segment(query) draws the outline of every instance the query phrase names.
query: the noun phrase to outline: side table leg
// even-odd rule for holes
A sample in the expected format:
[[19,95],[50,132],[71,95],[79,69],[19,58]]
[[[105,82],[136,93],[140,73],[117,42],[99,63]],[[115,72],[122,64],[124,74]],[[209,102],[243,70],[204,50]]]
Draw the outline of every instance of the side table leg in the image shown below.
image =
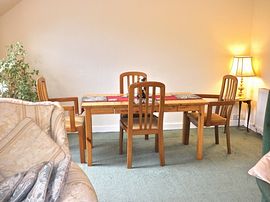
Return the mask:
[[249,132],[249,124],[251,109],[251,100],[247,102],[248,108],[248,112],[247,125],[247,132]]
[[238,127],[240,127],[240,124],[241,112],[242,101],[239,101],[239,107],[238,120]]

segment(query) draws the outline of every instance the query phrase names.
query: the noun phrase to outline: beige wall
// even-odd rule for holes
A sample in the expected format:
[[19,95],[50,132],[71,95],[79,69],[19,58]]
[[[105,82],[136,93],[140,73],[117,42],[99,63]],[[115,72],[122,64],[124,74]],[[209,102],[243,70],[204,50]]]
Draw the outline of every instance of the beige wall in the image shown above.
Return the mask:
[[[246,93],[253,99],[251,119],[250,124],[252,128],[256,122],[256,116],[261,116],[261,114],[256,114],[257,107],[258,91],[259,88],[270,88],[270,56],[269,58],[270,52],[270,29],[269,25],[270,19],[270,0],[254,0],[252,23],[251,40],[251,45],[250,52],[254,59],[254,68],[258,76],[255,78],[245,78],[246,88],[250,90]],[[256,126],[254,129],[256,130]]]
[[[50,97],[75,95],[80,96],[87,93],[119,92],[118,76],[122,71],[135,70],[145,71],[149,76],[150,80],[158,80],[164,82],[168,91],[188,91],[192,92],[217,93],[220,87],[222,76],[230,72],[230,63],[233,55],[250,54],[250,43],[253,8],[253,0],[155,0],[106,0],[102,1],[98,0],[22,0],[18,5],[0,18],[0,56],[4,55],[4,47],[12,42],[19,41],[23,43],[28,51],[31,64],[39,69],[47,79]],[[95,117],[96,131],[105,127],[118,129],[118,120],[113,117]],[[180,126],[181,115],[166,115],[165,122],[165,128]]]
[[268,0],[255,0],[254,7],[254,13],[252,31],[251,50],[253,57],[254,55],[256,67],[261,78],[264,82],[264,86],[270,88],[270,25],[269,27],[270,19],[270,1]]

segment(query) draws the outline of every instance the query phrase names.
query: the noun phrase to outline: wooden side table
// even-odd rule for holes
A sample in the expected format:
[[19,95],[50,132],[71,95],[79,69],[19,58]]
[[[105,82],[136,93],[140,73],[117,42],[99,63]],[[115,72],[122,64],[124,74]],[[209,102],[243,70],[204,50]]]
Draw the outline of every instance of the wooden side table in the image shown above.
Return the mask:
[[248,129],[249,125],[250,116],[251,108],[251,101],[253,100],[249,99],[238,99],[239,105],[239,110],[238,123],[238,127],[240,127],[241,110],[242,104],[242,103],[246,103],[248,107],[248,111],[247,126],[247,132],[249,132],[249,127]]

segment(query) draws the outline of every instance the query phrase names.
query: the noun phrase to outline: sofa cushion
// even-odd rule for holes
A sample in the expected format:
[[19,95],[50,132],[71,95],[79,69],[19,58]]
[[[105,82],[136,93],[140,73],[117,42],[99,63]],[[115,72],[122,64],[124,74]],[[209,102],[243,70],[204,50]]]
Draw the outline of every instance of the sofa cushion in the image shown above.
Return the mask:
[[27,170],[31,167],[45,161],[53,161],[57,163],[65,158],[65,154],[61,147],[54,142],[33,120],[29,118],[25,118],[13,129],[10,132],[5,138],[0,141],[0,173],[5,177],[11,176],[19,172]]
[[5,179],[3,175],[2,175],[0,171],[0,182],[4,180]]
[[28,117],[34,120],[39,127],[46,133],[50,135],[50,128],[51,124],[50,122],[50,118],[55,106],[52,102],[48,102],[36,103],[19,100],[8,98],[1,98],[0,101],[0,140],[6,136],[18,123],[26,117]]
[[248,171],[249,174],[258,178],[270,184],[270,152],[267,152],[257,163],[257,164]]
[[7,178],[1,182],[0,183],[0,201],[8,201],[8,199],[9,199],[16,188],[17,186],[23,178],[24,177],[24,173],[18,173],[14,175]]
[[27,171],[25,175],[21,181],[18,185],[13,193],[11,198],[10,199],[9,198],[10,202],[19,202],[24,200],[29,192],[31,190],[35,183],[38,176],[39,172],[44,165],[46,163],[43,163],[36,165],[29,169],[31,170]]
[[48,192],[46,196],[46,201],[52,202],[53,201],[57,201],[61,194],[65,184],[68,174],[70,166],[71,159],[70,155],[67,155],[53,170],[53,172],[51,178],[50,183],[48,187]]
[[[61,161],[65,162],[65,158],[69,153],[68,143],[64,123],[64,112],[58,103],[46,102],[33,103],[19,100],[4,98],[0,98],[0,177],[0,181],[2,181],[13,174],[26,170],[36,164],[53,159],[56,166]],[[83,172],[75,163],[71,162],[70,168],[68,169],[67,180],[64,186],[58,188],[63,189],[61,193],[54,189],[56,197],[59,192],[61,197],[56,201],[97,201],[97,198],[94,189],[86,175]],[[34,134],[34,130],[26,130],[21,122],[24,122],[26,117],[31,118],[41,130],[39,130],[49,134],[53,141],[60,145],[60,149],[54,149],[56,146],[49,146],[48,150],[41,141],[44,137],[40,134],[42,137],[38,138],[38,135]],[[49,153],[47,156],[42,154],[44,150]],[[36,163],[32,165],[31,156],[33,159]],[[13,134],[17,131],[20,137]],[[50,140],[46,140],[46,144],[50,144]],[[57,153],[62,149],[65,153],[65,155],[61,152]],[[55,154],[55,157],[50,157],[51,153]],[[21,147],[21,149],[16,149],[17,145]],[[11,146],[15,148],[14,154]],[[14,138],[8,138],[11,134]],[[59,176],[61,176],[63,172],[59,172]],[[22,128],[18,130],[19,124]],[[53,171],[51,178],[53,178],[54,168]],[[38,148],[39,143],[42,148]],[[47,193],[49,195],[49,187]],[[35,136],[32,138],[28,136]],[[23,139],[24,135],[26,140]],[[17,143],[21,141],[21,144]],[[35,157],[36,155],[40,157]]]
[[31,190],[24,201],[27,202],[34,202],[32,201],[40,202],[44,202],[46,197],[47,189],[50,179],[53,168],[53,163],[51,162],[47,162],[41,169],[39,172],[38,176],[33,188]]

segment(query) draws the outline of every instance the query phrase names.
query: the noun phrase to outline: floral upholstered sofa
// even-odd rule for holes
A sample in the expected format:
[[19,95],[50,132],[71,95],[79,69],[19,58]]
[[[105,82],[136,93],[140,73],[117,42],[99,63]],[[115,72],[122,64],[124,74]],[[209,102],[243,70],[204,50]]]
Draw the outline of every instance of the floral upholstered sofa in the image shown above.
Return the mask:
[[0,98],[0,201],[22,201],[20,200],[30,201],[97,201],[97,197],[94,189],[89,180],[77,164],[71,161],[67,137],[64,126],[64,112],[61,106],[56,103],[50,102],[45,102],[33,103],[20,100],[5,98]]

